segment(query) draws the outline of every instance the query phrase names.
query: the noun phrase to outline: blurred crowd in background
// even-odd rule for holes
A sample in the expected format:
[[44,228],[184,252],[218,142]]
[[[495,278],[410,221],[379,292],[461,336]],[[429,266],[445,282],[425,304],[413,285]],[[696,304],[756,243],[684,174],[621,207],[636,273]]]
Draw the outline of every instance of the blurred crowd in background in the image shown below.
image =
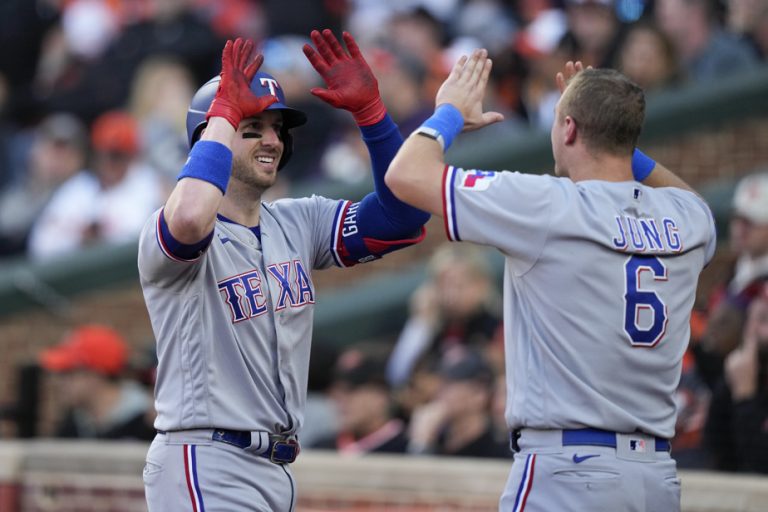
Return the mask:
[[[581,60],[587,65],[618,68],[654,95],[661,90],[710,81],[765,65],[768,55],[768,2],[759,0],[162,0],[2,0],[0,14],[0,256],[26,256],[39,262],[93,243],[134,241],[146,217],[162,204],[186,158],[185,114],[195,88],[217,73],[224,40],[238,35],[254,38],[265,56],[264,69],[278,77],[291,106],[308,112],[309,124],[294,133],[296,148],[277,193],[309,180],[362,181],[369,175],[368,155],[351,118],[324,105],[308,92],[320,82],[300,50],[312,28],[348,29],[356,38],[376,75],[389,112],[406,136],[432,112],[434,93],[455,60],[475,47],[486,47],[495,61],[486,107],[505,113],[507,121],[490,129],[503,138],[530,129],[548,131],[558,95],[553,77],[566,60]],[[333,344],[314,340],[306,426],[300,435],[303,445],[353,454],[376,452],[511,457],[504,419],[504,359],[498,284],[486,253],[479,248],[451,245],[438,249],[429,264],[428,280],[413,294],[409,317],[396,341],[362,343],[333,353]],[[744,178],[735,192],[729,233],[734,262],[731,275],[693,316],[691,341],[678,394],[680,414],[673,451],[682,467],[768,472],[768,173]],[[68,410],[55,430],[61,437],[152,438],[152,357],[137,370],[120,334],[105,326],[85,325],[67,334],[59,345],[39,355],[41,365],[64,383],[55,387]]]
[[762,65],[768,56],[768,3],[760,0],[399,0],[393,1],[351,0],[3,0],[0,11],[0,256],[22,255],[41,261],[94,242],[122,242],[134,239],[144,219],[163,202],[188,152],[184,122],[188,103],[196,88],[218,72],[224,39],[239,36],[254,38],[265,57],[264,69],[279,78],[291,106],[307,111],[310,122],[294,134],[297,149],[274,194],[283,194],[290,185],[310,180],[361,181],[369,176],[368,154],[350,117],[328,107],[308,93],[320,80],[300,51],[312,28],[347,29],[356,37],[374,71],[388,110],[406,136],[430,114],[435,91],[456,59],[476,47],[487,47],[495,63],[487,101],[488,108],[504,113],[508,121],[488,129],[491,135],[511,137],[525,128],[549,130],[558,93],[552,78],[566,60],[580,59],[587,65],[618,68],[653,94],[661,89],[711,81]]

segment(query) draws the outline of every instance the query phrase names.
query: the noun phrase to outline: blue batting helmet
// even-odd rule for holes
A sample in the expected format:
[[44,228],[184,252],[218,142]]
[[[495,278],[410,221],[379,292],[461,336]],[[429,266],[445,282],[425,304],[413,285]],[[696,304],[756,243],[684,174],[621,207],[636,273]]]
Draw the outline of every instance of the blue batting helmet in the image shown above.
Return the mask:
[[[307,118],[305,113],[287,106],[284,93],[276,79],[269,74],[261,71],[255,75],[250,87],[251,91],[257,96],[273,95],[277,97],[278,101],[269,106],[266,110],[281,110],[283,117],[283,124],[281,132],[281,138],[284,144],[284,150],[278,165],[279,170],[288,162],[293,150],[293,139],[289,129],[306,124]],[[194,95],[188,110],[186,122],[188,139],[190,147],[198,140],[207,123],[205,116],[216,94],[221,77],[216,76],[203,85]]]

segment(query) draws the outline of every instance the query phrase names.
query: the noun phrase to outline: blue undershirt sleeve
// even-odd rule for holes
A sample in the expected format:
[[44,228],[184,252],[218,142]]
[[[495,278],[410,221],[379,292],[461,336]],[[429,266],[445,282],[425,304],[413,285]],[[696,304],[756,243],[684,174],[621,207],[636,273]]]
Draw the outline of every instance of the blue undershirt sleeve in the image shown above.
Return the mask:
[[159,216],[159,240],[164,251],[170,256],[186,261],[194,261],[202,255],[208,247],[213,237],[213,231],[200,241],[192,244],[185,244],[175,239],[171,233],[166,221],[163,210]]
[[403,239],[414,235],[430,219],[430,214],[398,200],[384,182],[386,170],[404,141],[397,126],[387,113],[382,120],[373,125],[360,127],[363,139],[366,144],[371,158],[374,184],[374,191],[362,199],[358,212],[358,225],[363,236],[383,240]]

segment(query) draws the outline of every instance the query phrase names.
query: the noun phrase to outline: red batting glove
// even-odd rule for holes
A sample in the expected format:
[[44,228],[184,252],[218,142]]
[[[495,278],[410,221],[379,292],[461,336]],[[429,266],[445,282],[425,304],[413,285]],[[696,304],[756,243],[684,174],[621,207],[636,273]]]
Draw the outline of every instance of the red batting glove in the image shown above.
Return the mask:
[[248,64],[254,45],[252,41],[238,38],[233,43],[230,39],[226,42],[222,56],[222,63],[221,80],[214,99],[206,115],[206,120],[212,117],[223,117],[237,130],[240,123],[244,118],[255,116],[277,101],[277,97],[271,96],[258,97],[250,89],[250,84],[263,61],[263,55],[259,54]]
[[385,116],[386,109],[380,97],[377,80],[362,55],[353,37],[347,32],[342,33],[349,53],[343,49],[331,30],[326,29],[321,33],[315,30],[311,32],[311,38],[317,50],[316,52],[308,43],[303,46],[304,53],[312,65],[325,81],[328,89],[316,88],[311,89],[312,94],[335,107],[351,111],[358,125],[363,126],[375,124]]

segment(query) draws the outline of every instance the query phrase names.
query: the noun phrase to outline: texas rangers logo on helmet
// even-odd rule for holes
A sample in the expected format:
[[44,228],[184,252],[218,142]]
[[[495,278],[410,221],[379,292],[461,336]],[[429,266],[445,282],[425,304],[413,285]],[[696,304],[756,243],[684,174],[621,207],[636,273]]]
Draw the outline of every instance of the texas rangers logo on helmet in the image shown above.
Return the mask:
[[497,177],[497,173],[493,171],[469,170],[464,172],[460,179],[460,182],[459,186],[464,189],[468,189],[478,191],[486,190],[490,185],[493,180]]
[[262,87],[268,87],[269,91],[272,96],[277,96],[277,89],[281,89],[278,83],[274,78],[260,77],[260,83]]

